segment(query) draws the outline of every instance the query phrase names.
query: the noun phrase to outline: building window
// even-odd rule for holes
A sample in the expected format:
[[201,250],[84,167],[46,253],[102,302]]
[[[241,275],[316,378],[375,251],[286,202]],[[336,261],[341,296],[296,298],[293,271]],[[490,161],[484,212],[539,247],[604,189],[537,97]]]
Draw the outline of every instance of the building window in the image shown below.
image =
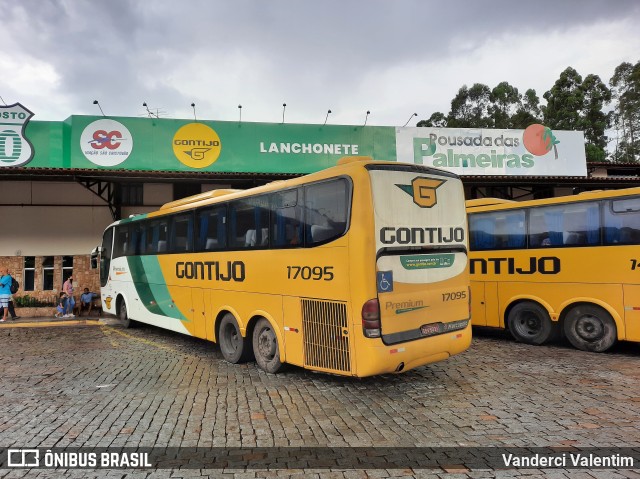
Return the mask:
[[73,273],[73,256],[63,256],[62,259],[62,282],[64,283]]
[[54,278],[54,256],[45,256],[43,262],[43,290],[48,291],[53,290]]
[[23,291],[34,291],[35,279],[35,256],[28,256],[24,258]]
[[135,183],[125,183],[120,185],[121,203],[124,206],[139,206],[143,205],[143,184]]

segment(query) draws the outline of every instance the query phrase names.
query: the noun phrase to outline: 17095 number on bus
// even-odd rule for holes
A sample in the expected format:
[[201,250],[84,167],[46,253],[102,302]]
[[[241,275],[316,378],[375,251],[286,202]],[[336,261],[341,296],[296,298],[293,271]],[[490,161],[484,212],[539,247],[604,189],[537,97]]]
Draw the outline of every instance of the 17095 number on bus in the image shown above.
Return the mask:
[[325,267],[317,266],[287,266],[287,279],[296,279],[320,281],[320,280],[329,281],[333,280],[334,276],[333,270],[333,266],[323,266]]
[[455,300],[464,299],[468,296],[467,295],[466,291],[458,291],[454,292],[450,292],[444,293],[442,294],[442,298],[443,302],[451,301]]

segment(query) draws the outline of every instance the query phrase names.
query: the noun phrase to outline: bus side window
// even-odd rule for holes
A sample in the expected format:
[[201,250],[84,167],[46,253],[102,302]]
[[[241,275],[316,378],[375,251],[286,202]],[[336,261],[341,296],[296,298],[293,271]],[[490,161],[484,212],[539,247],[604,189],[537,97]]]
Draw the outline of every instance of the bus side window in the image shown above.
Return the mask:
[[212,209],[208,208],[197,212],[196,223],[198,229],[196,239],[196,249],[199,251],[212,251],[224,249],[226,246],[226,206],[219,206]]
[[326,241],[328,239],[332,238],[335,234],[334,228],[326,226],[315,225],[311,225],[310,234],[311,232],[311,241],[315,243]]
[[495,220],[487,215],[470,215],[470,227],[471,249],[474,250],[488,250],[495,249],[496,245],[495,228]]
[[229,212],[229,223],[232,246],[232,248],[263,248],[269,245],[269,196],[262,196],[243,200],[239,200],[232,203]]
[[114,244],[113,259],[121,256],[126,256],[130,253],[129,250],[129,225],[120,225],[115,228],[115,239]]
[[304,187],[304,205],[305,239],[306,247],[336,239],[345,234],[348,221],[349,185],[346,180],[341,178],[309,185]]
[[171,252],[185,252],[192,251],[193,237],[193,222],[191,214],[189,213],[175,216],[172,218],[170,240],[170,248]]
[[304,237],[301,221],[302,215],[302,209],[299,203],[299,196],[301,199],[301,189],[296,188],[272,194],[270,202],[271,217],[272,245],[276,248],[282,248],[302,246]]
[[605,240],[606,244],[640,244],[640,198],[627,198],[623,199],[606,201],[604,218],[605,222]]

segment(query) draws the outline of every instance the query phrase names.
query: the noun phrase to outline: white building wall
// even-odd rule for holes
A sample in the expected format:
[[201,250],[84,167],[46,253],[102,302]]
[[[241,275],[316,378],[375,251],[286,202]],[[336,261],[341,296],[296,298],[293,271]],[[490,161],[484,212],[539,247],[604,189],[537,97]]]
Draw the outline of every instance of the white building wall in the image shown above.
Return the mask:
[[0,256],[27,256],[74,255],[89,254],[94,247],[99,244],[105,227],[112,222],[110,211],[107,206],[95,207],[73,206],[62,207],[58,206],[0,206],[0,223],[2,230],[0,234]]
[[[44,256],[67,255],[86,255],[101,242],[103,231],[113,221],[109,208],[102,199],[79,184],[70,182],[41,182],[5,181],[0,183],[0,256]],[[134,214],[147,213],[158,209],[158,206],[172,200],[172,184],[150,184],[144,186],[144,206],[122,207],[122,218]]]

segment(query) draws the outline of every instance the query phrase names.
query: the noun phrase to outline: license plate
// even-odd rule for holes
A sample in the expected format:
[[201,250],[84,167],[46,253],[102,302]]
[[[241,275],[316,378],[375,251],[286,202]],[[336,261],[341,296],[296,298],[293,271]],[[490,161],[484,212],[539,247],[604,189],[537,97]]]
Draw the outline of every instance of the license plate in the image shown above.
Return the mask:
[[426,324],[421,326],[421,334],[424,336],[429,336],[438,334],[443,331],[442,330],[442,323],[434,323],[430,324]]

